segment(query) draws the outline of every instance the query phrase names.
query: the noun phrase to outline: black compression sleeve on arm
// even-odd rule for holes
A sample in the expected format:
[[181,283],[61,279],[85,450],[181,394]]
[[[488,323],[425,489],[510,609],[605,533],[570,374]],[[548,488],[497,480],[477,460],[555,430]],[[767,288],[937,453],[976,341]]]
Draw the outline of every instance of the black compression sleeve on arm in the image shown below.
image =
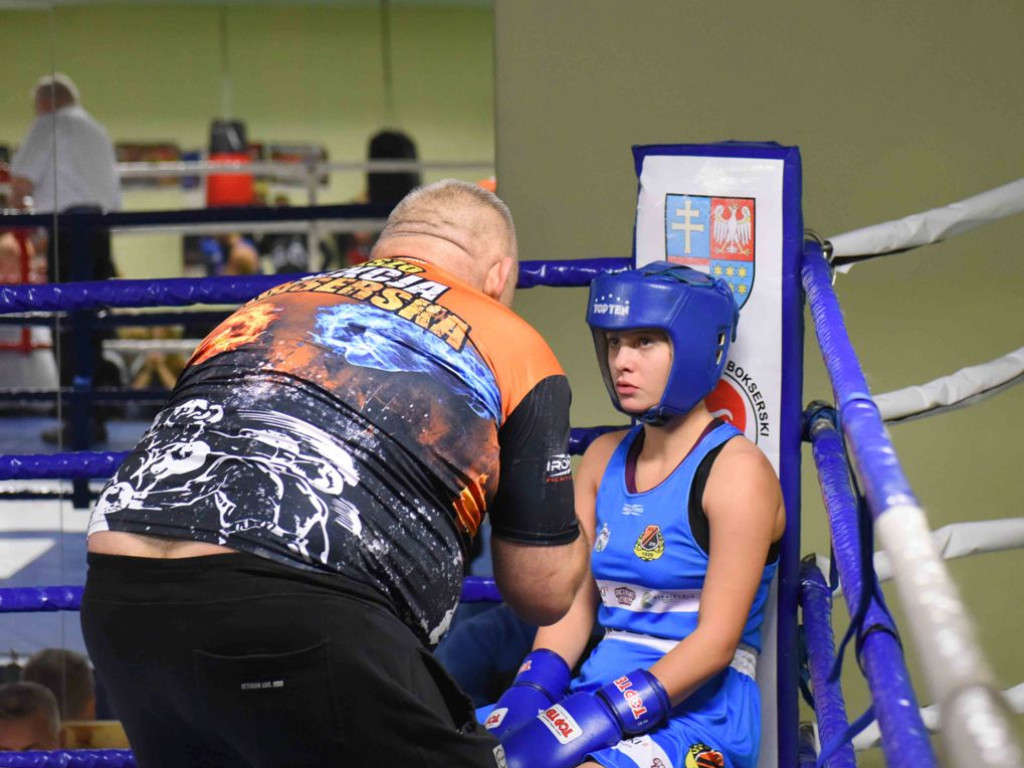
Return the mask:
[[499,431],[500,455],[500,480],[490,517],[494,536],[507,540],[536,545],[562,545],[573,541],[580,535],[574,508],[573,484],[568,451],[569,435],[568,416],[571,394],[567,378],[559,375],[545,378],[536,385],[512,412]]

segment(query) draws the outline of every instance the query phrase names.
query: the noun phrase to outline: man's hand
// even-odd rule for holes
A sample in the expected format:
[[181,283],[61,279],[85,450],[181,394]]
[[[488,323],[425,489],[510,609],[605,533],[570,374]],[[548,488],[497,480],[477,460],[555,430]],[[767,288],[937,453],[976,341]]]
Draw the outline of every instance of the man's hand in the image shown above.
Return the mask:
[[503,742],[508,768],[571,768],[580,764],[587,754],[613,746],[624,738],[646,733],[664,722],[670,709],[669,699],[660,681],[646,670],[639,669],[617,679],[593,693],[577,693],[543,711],[537,718],[514,731]]
[[34,189],[34,185],[31,180],[23,176],[13,175],[11,179],[9,202],[10,207],[17,209],[22,209],[26,207],[26,199],[32,196]]

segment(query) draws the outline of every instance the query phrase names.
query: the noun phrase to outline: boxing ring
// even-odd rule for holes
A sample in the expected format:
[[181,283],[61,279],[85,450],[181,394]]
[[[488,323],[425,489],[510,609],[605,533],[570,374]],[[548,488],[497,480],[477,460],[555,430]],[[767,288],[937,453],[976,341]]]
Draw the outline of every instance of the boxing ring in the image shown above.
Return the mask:
[[[950,526],[934,533],[903,471],[885,426],[969,406],[1024,381],[1024,347],[986,365],[974,366],[923,386],[872,396],[845,327],[834,285],[836,275],[858,261],[909,250],[1024,209],[1024,180],[945,208],[828,239],[797,236],[793,250],[790,318],[801,315],[803,291],[833,390],[834,402],[796,403],[797,418],[782,426],[793,440],[809,442],[829,521],[833,558],[800,555],[800,499],[791,475],[799,473],[799,445],[782,472],[789,521],[782,547],[773,643],[767,643],[759,680],[770,678],[775,716],[763,740],[761,766],[853,766],[856,748],[882,747],[888,766],[938,766],[928,729],[940,730],[951,764],[996,767],[1024,765],[1024,758],[1009,721],[1010,706],[1024,712],[1024,686],[1001,693],[978,646],[975,629],[944,564],[943,559],[1024,546],[1024,519]],[[60,311],[81,319],[99,310],[237,304],[297,275],[192,278],[0,286],[0,315],[17,315],[20,322]],[[87,480],[109,477],[126,453],[74,451],[65,453],[0,456],[0,481],[77,480],[75,503],[88,503]],[[522,262],[518,286],[584,287],[599,273],[631,268],[633,258]],[[132,766],[132,753],[121,750],[65,750],[49,753],[0,753],[0,766]],[[0,590],[0,612],[78,611],[80,585]],[[893,580],[908,621],[903,628],[927,676],[932,707],[921,710],[904,661],[905,646],[880,591],[879,580]],[[844,651],[851,643],[871,693],[873,706],[851,724],[838,674]],[[105,226],[132,224],[228,221],[226,212],[112,214],[99,223]],[[369,212],[359,207],[325,206],[274,212],[292,221],[366,216]],[[851,617],[850,629],[837,648],[832,629],[833,600],[841,593]],[[467,578],[462,597],[467,601],[501,599],[491,580]],[[77,378],[73,390],[46,394],[74,397],[84,411],[96,395],[86,374]],[[571,451],[577,455],[607,427],[573,428]],[[801,690],[814,711],[814,723],[800,723],[797,703]],[[40,217],[11,217],[11,226],[36,226]],[[800,319],[784,332],[802,346]],[[796,374],[787,391],[800,398],[801,375]],[[153,322],[169,322],[167,311],[152,314]],[[32,489],[8,494],[12,498],[32,497]],[[885,551],[873,552],[875,536]],[[13,400],[19,393],[0,393]]]

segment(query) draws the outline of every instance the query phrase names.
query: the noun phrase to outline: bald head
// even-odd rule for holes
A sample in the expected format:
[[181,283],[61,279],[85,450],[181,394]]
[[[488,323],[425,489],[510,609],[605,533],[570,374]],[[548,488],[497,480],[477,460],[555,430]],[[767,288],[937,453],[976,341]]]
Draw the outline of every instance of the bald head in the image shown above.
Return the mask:
[[57,73],[40,78],[33,91],[33,97],[37,114],[41,115],[50,113],[58,109],[80,103],[80,98],[78,90],[71,78],[61,73]]
[[494,194],[476,185],[453,179],[449,179],[416,189],[408,195],[395,207],[373,250],[373,258],[406,256],[420,258],[441,267],[505,304],[510,305],[516,279],[517,244],[513,221],[507,206]]

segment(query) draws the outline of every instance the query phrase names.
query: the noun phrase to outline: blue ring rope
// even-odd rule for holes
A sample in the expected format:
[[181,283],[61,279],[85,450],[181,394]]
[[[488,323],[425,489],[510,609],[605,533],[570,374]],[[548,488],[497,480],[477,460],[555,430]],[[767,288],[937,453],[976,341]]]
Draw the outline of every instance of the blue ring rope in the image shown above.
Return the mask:
[[835,743],[840,744],[827,762],[828,768],[856,768],[856,761],[852,745],[846,741],[839,741],[849,727],[844,696],[840,682],[829,679],[829,672],[835,660],[831,593],[823,575],[814,564],[805,562],[801,569],[801,589],[800,600],[803,611],[804,634],[808,652],[808,663],[814,695],[814,709],[820,731],[820,740],[823,746]]
[[0,480],[22,479],[26,480],[49,479],[78,479],[109,478],[127,457],[129,452],[83,452],[48,454],[0,455]]
[[[6,613],[76,611],[80,609],[83,590],[82,586],[52,586],[48,587],[0,588],[0,614]],[[461,602],[502,602],[503,598],[498,590],[494,579],[486,577],[466,576],[463,582],[460,598]]]
[[7,588],[0,589],[0,613],[76,611],[80,609],[83,587],[78,586],[53,586],[47,587]]
[[[107,479],[127,457],[129,452],[83,452],[44,454],[0,455],[0,480],[77,479]],[[595,438],[607,432],[625,428],[621,426],[600,426],[589,428],[575,428],[571,430],[570,443],[570,453],[581,455]]]
[[109,749],[92,750],[75,750],[10,752],[0,753],[0,768],[134,768],[137,764],[134,755],[130,750]]
[[[199,304],[229,304],[242,303],[278,285],[302,277],[294,274],[278,275],[224,276],[199,278],[125,279],[37,285],[24,284],[0,286],[0,315],[24,312],[51,312],[106,308],[132,308],[162,306],[185,306]],[[631,267],[630,259],[622,258],[521,262],[517,287],[526,288],[539,286],[560,287],[584,287],[599,274],[622,271]]]

